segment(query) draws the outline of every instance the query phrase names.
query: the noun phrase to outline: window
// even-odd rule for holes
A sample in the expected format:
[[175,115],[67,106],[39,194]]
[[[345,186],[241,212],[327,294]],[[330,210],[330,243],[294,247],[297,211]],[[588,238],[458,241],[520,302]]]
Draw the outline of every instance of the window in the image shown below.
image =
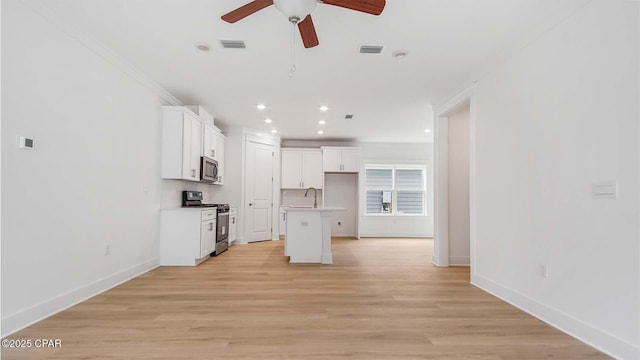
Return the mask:
[[425,195],[426,189],[425,172],[425,167],[421,166],[399,165],[366,165],[365,170],[366,206],[366,215],[392,215],[396,216],[411,215],[425,215]]

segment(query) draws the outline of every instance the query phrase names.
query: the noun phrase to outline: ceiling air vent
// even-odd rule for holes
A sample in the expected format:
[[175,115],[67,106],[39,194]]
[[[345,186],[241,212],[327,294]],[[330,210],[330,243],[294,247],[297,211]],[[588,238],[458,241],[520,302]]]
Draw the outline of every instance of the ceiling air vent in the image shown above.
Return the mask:
[[244,41],[230,40],[220,40],[221,45],[222,43],[223,48],[232,49],[242,49],[246,48]]
[[353,119],[353,115],[351,114],[347,114],[346,116],[345,114],[345,119],[346,119],[348,120]]
[[384,46],[378,46],[362,45],[360,48],[359,53],[364,54],[378,54],[382,53],[383,47]]

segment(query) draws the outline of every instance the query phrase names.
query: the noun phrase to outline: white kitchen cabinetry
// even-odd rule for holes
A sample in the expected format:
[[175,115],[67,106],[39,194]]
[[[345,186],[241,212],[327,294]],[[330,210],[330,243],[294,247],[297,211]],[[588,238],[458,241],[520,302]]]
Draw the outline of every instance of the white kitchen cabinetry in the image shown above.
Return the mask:
[[289,256],[289,263],[313,263],[332,264],[331,235],[331,226],[332,212],[339,211],[346,211],[346,209],[338,207],[306,208],[284,207],[286,214],[286,230],[284,248],[285,256]]
[[218,185],[223,185],[224,181],[224,159],[225,137],[218,128],[207,123],[203,124],[203,155],[218,161],[218,179],[215,184]]
[[318,189],[323,189],[323,162],[322,151],[318,149],[283,149],[281,152],[281,188],[286,189],[305,189],[311,187]]
[[176,208],[174,209],[164,209],[161,211],[160,238],[160,265],[167,266],[194,266],[207,259],[211,253],[215,252],[216,229],[216,219],[217,213],[215,208],[209,208],[205,210],[195,209]]
[[323,156],[323,166],[324,172],[331,172],[358,173],[360,168],[359,159],[359,149],[357,148],[324,147],[322,148]]
[[219,162],[224,160],[224,141],[225,137],[221,134],[220,130],[216,127],[212,125],[205,123],[203,126],[203,155],[216,160]]
[[284,236],[286,231],[286,211],[282,208],[280,208],[279,219],[279,234],[280,236]]
[[215,134],[215,155],[214,159],[218,161],[218,181],[214,184],[220,185],[224,184],[225,158],[225,136],[218,130]]
[[181,179],[195,181],[200,181],[200,159],[202,148],[201,144],[202,138],[202,126],[196,115],[191,111],[185,107],[173,106],[163,106],[162,152],[162,178],[167,179]]
[[237,212],[237,208],[230,208],[229,215],[229,225],[228,242],[230,246],[237,238],[237,221],[238,217]]
[[216,159],[216,140],[217,136],[215,126],[205,123],[203,126],[203,155],[212,158]]

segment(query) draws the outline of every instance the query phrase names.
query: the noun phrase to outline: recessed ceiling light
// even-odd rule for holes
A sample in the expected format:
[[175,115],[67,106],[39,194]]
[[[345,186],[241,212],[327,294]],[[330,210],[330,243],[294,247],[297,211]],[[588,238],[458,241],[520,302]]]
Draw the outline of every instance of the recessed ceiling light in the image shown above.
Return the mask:
[[270,123],[272,123],[272,120],[268,118],[267,117],[264,121],[269,124]]
[[319,125],[323,125],[327,123],[326,122],[325,120],[319,120],[318,123]]
[[201,51],[206,52],[210,51],[210,46],[205,44],[200,44],[196,45],[197,49]]
[[260,110],[264,110],[266,109],[266,105],[262,104],[259,104],[255,107],[258,107],[256,108]]
[[426,134],[427,133],[430,133],[431,131],[431,129],[428,129],[428,128],[424,130]]
[[323,131],[322,130],[318,130],[320,131],[317,131],[318,136],[319,135],[323,135]]
[[397,50],[392,53],[392,56],[397,59],[401,59],[407,57],[409,53],[407,50]]
[[329,108],[326,106],[321,106],[320,108],[320,112],[321,111],[325,112],[328,111]]
[[277,130],[276,129],[272,129],[271,132],[271,133],[275,133],[273,134],[277,133]]

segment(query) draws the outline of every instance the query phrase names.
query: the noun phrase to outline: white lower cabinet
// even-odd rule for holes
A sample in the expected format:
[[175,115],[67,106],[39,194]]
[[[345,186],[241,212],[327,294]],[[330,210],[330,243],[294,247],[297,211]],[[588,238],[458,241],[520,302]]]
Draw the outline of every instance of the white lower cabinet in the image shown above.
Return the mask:
[[200,209],[196,209],[174,208],[176,209],[164,209],[161,211],[160,242],[160,265],[167,266],[194,266],[207,259],[211,253],[215,252],[216,229],[216,219],[217,213],[215,208],[209,208],[205,210]]
[[237,208],[230,208],[229,215],[229,227],[228,242],[230,246],[237,238],[237,223],[238,217],[237,212]]
[[201,225],[200,240],[200,258],[203,258],[215,251],[216,235],[216,220],[209,220],[207,221],[202,221]]
[[285,210],[281,208],[280,210],[279,219],[279,234],[280,236],[284,236],[286,231],[286,214]]

